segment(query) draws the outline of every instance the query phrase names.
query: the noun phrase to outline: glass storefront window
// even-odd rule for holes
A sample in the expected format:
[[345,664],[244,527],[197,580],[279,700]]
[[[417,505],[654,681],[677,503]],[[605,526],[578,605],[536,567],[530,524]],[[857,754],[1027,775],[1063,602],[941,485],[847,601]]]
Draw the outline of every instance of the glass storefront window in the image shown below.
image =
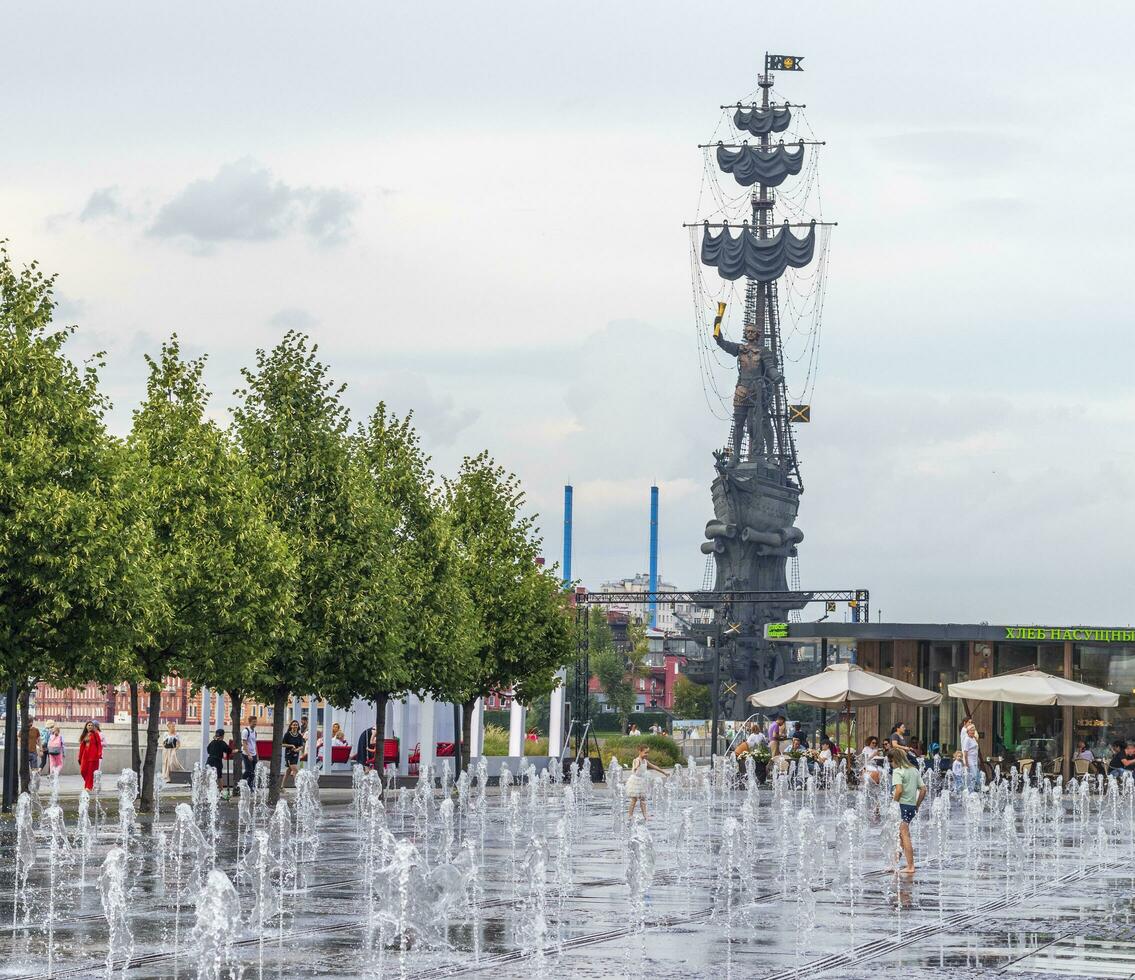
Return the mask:
[[948,685],[968,679],[968,651],[965,644],[959,643],[935,644],[922,644],[918,657],[922,666],[919,683],[924,687],[942,694],[943,699],[940,705],[922,710],[922,723],[920,727],[926,734],[925,743],[928,749],[933,742],[938,742],[942,753],[949,756],[957,747],[962,711],[959,700],[948,697]]
[[1074,754],[1080,741],[1084,741],[1095,758],[1107,761],[1111,756],[1110,742],[1115,739],[1127,740],[1135,737],[1135,647],[1077,645],[1073,652],[1073,680],[1108,690],[1119,695],[1119,705],[1113,709],[1074,708]]

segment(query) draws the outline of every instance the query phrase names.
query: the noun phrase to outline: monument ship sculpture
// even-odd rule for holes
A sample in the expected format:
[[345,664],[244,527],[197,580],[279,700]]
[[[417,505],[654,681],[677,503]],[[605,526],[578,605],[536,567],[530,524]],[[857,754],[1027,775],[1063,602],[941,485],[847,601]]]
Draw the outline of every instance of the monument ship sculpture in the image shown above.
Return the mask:
[[[703,346],[703,380],[711,407],[716,393],[731,425],[726,445],[715,453],[715,474],[712,484],[713,518],[707,522],[701,550],[713,560],[704,585],[716,592],[783,592],[799,588],[795,573],[789,585],[789,562],[794,569],[803,534],[796,521],[803,487],[792,425],[810,420],[810,408],[805,402],[814,379],[822,303],[828,227],[819,213],[814,139],[783,140],[803,107],[772,98],[773,71],[800,71],[800,58],[766,54],[765,72],[758,79],[759,101],[723,107],[735,137],[706,145],[706,184],[711,203],[691,227],[695,300]],[[715,625],[701,631],[706,642],[731,636],[719,649],[723,717],[745,718],[747,694],[783,682],[785,671],[783,655],[763,638],[764,624],[789,620],[805,604],[741,602],[717,608]],[[712,679],[714,652],[710,650],[686,666],[691,679],[708,684]],[[801,396],[795,403],[789,396],[786,360],[802,365]],[[731,392],[717,392],[715,377],[735,361],[736,382]],[[722,186],[713,165],[747,191]],[[787,352],[783,325],[789,319],[794,348]],[[740,327],[727,321],[740,308]],[[706,311],[716,312],[710,328]]]

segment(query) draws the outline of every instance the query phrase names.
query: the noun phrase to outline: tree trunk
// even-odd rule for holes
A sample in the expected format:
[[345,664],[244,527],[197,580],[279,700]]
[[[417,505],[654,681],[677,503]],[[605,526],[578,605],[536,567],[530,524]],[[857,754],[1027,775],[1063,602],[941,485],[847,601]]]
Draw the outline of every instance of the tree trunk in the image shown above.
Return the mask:
[[142,768],[142,786],[139,807],[139,812],[151,812],[153,808],[154,788],[156,761],[158,753],[161,699],[161,681],[150,683],[146,746],[146,751]]
[[140,779],[141,775],[141,757],[139,737],[139,709],[138,686],[137,681],[129,681],[130,699],[131,725],[131,767]]
[[376,708],[375,725],[374,723],[376,743],[375,770],[381,775],[383,773],[384,763],[385,721],[389,696],[388,692],[382,692],[377,695],[375,702]]
[[229,691],[230,707],[230,718],[232,729],[232,743],[235,747],[230,761],[231,767],[231,789],[235,794],[241,774],[240,769],[242,762],[240,751],[240,739],[242,700],[241,691]]
[[[20,723],[20,729],[18,743],[22,748],[19,759],[19,773],[21,792],[26,792],[30,783],[31,771],[28,748],[31,724],[30,711],[30,687],[26,687],[21,691],[19,699]],[[13,705],[10,710],[16,710]]]
[[460,749],[463,766],[467,771],[470,766],[472,744],[471,727],[476,702],[476,698],[464,703],[462,707],[461,742]]
[[463,747],[465,741],[462,730],[462,706],[455,702],[452,706],[453,715],[454,739],[454,758],[455,764],[454,779],[458,778],[464,768]]
[[[285,714],[288,698],[288,691],[284,688],[277,688],[274,696],[272,726],[272,743],[269,774],[269,808],[275,808],[281,794],[281,751],[282,739],[285,728]],[[328,730],[325,734],[323,752],[331,752],[330,734]],[[258,764],[262,764],[263,759]]]

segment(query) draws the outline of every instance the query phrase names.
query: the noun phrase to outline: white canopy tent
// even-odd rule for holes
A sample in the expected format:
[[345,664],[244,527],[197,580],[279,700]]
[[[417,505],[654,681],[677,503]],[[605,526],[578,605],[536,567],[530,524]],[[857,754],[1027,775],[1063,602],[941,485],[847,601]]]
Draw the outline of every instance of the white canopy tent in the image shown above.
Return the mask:
[[[1035,669],[1029,669],[971,681],[958,682],[948,686],[948,695],[961,699],[969,713],[968,701],[995,701],[1031,705],[1053,705],[1067,707],[1117,707],[1119,698],[1117,694]],[[1066,779],[1070,776],[1071,716],[1070,710],[1065,716],[1065,735],[1063,763],[1063,774]]]
[[960,682],[948,685],[949,696],[965,700],[996,701],[1033,705],[1081,706],[1106,708],[1118,706],[1118,694],[1033,669],[976,680]]
[[[868,671],[856,664],[838,663],[829,666],[822,672],[753,694],[747,700],[756,707],[777,707],[790,703],[797,703],[815,706],[841,706],[844,712],[849,711],[852,704],[876,704],[888,702],[898,702],[922,706],[934,706],[941,702],[943,695],[915,685]],[[839,716],[837,716],[837,743],[839,739]]]

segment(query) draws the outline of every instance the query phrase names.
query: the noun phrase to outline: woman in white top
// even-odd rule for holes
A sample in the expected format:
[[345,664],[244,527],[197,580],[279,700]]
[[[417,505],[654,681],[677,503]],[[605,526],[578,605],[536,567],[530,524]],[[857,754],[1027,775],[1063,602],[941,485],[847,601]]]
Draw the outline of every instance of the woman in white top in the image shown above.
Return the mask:
[[176,766],[179,770],[183,768],[177,754],[180,742],[175,721],[168,721],[167,726],[167,732],[163,740],[162,773],[164,781],[169,784],[171,769]]
[[970,791],[975,792],[980,791],[980,750],[976,728],[970,719],[962,731],[960,745],[967,774],[968,787]]
[[632,762],[631,769],[631,774],[626,783],[627,794],[630,800],[630,805],[628,813],[628,820],[632,819],[636,805],[640,807],[644,820],[648,818],[645,800],[647,787],[646,776],[648,770],[652,769],[665,776],[669,775],[665,770],[649,762],[647,757],[649,749],[648,745],[643,744],[638,747],[638,754]]
[[870,736],[860,754],[862,766],[866,766],[875,758],[880,755],[878,744],[878,738],[875,736]]

